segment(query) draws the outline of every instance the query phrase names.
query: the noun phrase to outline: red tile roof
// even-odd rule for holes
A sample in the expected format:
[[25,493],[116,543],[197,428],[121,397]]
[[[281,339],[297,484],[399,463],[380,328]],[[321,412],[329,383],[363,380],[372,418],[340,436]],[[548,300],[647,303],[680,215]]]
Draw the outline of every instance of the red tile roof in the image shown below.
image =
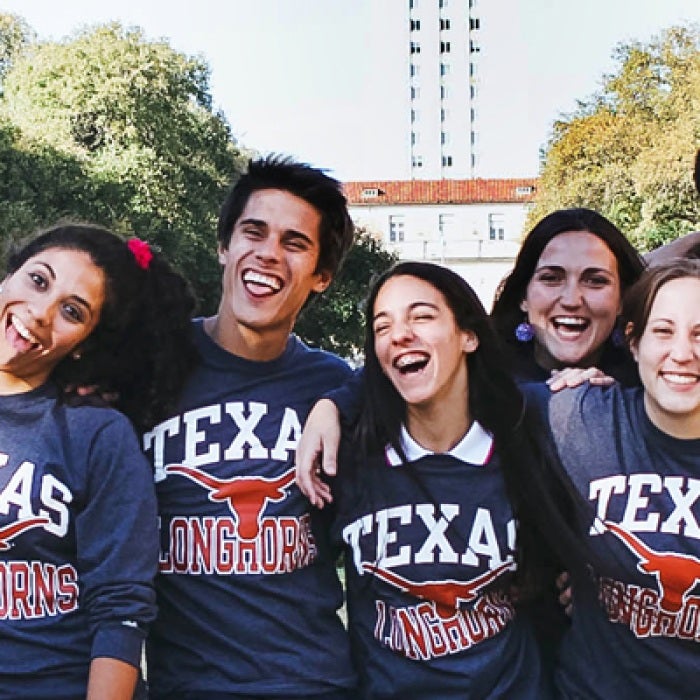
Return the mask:
[[344,190],[350,205],[457,203],[455,204],[487,203],[531,202],[534,198],[538,182],[537,178],[517,179],[421,180],[397,181],[376,181],[348,182],[344,183]]

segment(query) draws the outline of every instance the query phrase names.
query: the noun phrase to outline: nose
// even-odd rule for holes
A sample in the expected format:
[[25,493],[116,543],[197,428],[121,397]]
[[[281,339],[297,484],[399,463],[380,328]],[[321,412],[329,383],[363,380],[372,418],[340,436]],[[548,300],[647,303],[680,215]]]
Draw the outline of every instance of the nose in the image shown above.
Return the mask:
[[412,339],[414,336],[413,330],[410,324],[406,321],[401,321],[393,324],[391,331],[391,341],[395,344],[401,344]]
[[28,312],[38,326],[46,326],[50,321],[54,311],[54,302],[46,295],[39,295],[28,301],[27,306]]
[[572,280],[567,280],[562,290],[560,298],[560,302],[563,306],[570,307],[577,307],[581,305],[582,299],[581,291],[577,280],[571,279]]
[[259,259],[266,261],[274,261],[279,260],[281,243],[278,237],[272,234],[270,234],[260,239],[257,244],[256,249],[256,254]]
[[687,362],[693,359],[695,351],[695,347],[691,338],[684,334],[680,333],[675,333],[669,354],[671,359],[677,363],[682,363]]

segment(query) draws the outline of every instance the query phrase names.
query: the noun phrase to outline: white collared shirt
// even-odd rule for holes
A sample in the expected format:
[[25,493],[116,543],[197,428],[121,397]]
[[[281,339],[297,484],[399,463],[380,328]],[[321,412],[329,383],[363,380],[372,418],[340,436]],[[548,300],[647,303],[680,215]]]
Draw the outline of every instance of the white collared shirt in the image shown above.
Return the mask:
[[[490,459],[493,449],[493,437],[475,420],[468,431],[458,444],[446,453],[463,462],[481,466],[485,465]],[[400,438],[401,446],[408,460],[413,461],[435,453],[422,447],[411,436],[404,425],[402,424]],[[403,462],[392,446],[388,445],[385,450],[387,462],[391,466],[399,466]]]

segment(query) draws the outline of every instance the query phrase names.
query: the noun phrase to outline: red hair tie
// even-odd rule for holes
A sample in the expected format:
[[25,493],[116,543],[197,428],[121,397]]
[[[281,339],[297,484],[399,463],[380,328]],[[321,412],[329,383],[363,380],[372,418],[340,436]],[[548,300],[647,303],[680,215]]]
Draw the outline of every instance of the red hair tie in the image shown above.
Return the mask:
[[127,241],[127,246],[133,255],[138,266],[147,271],[153,258],[153,254],[148,243],[147,242],[137,238],[132,238]]

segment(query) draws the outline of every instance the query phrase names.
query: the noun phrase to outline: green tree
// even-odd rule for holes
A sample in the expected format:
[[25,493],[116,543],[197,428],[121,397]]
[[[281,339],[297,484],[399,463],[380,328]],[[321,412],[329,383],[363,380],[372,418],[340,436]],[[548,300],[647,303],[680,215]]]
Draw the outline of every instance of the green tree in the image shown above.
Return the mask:
[[15,58],[19,55],[26,45],[35,39],[35,33],[23,19],[15,15],[7,13],[0,13],[0,82]]
[[372,278],[387,269],[396,261],[396,257],[384,249],[379,241],[366,229],[359,227],[356,232],[355,243],[347,257],[344,264],[329,290],[311,301],[303,311],[296,325],[295,332],[308,344],[326,349],[348,358],[354,357],[362,348],[364,336],[364,323],[363,302],[368,292]]
[[[207,64],[200,58],[184,56],[164,42],[148,41],[140,29],[125,29],[116,23],[84,30],[62,42],[32,43],[16,56],[5,76],[0,115],[18,129],[15,147],[26,152],[50,152],[82,169],[81,187],[74,187],[61,215],[91,219],[125,234],[136,234],[159,246],[192,280],[205,312],[213,309],[220,290],[214,231],[218,207],[231,183],[241,170],[244,156],[232,139],[230,128],[222,114],[212,111]],[[56,210],[50,207],[35,223],[43,226],[55,217]]]
[[554,209],[573,206],[585,206],[598,210],[616,223],[641,250],[650,250],[697,227],[700,222],[700,204],[692,183],[693,162],[700,140],[700,28],[688,26],[670,28],[648,44],[634,43],[619,46],[616,51],[618,71],[604,80],[602,89],[590,99],[581,103],[575,113],[556,122],[544,157],[537,201],[529,216],[531,224]]

